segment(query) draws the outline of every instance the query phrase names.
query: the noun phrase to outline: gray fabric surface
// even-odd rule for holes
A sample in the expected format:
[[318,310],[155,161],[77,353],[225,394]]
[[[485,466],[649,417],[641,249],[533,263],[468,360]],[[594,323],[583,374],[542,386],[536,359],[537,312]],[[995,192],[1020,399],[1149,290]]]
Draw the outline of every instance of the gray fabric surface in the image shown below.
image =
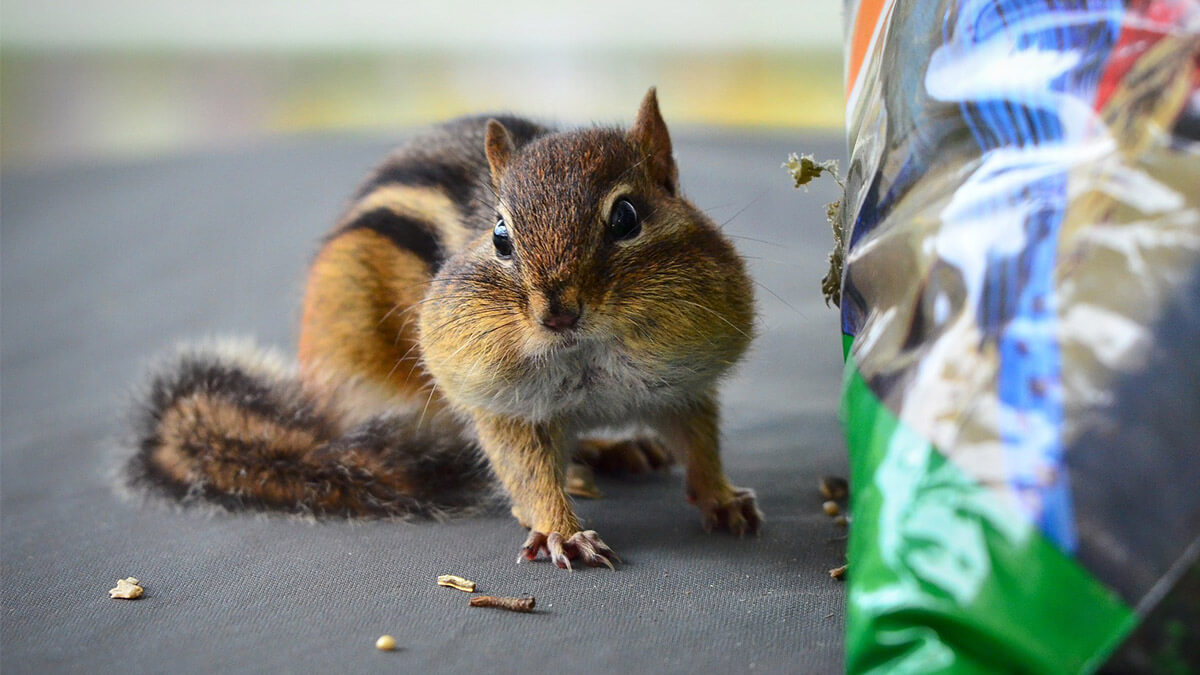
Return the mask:
[[[832,182],[797,192],[779,166],[789,151],[812,151],[820,158],[843,156],[841,140],[794,134],[677,131],[677,152],[685,191],[734,236],[761,284],[762,333],[749,359],[724,389],[726,464],[735,483],[756,488],[768,520],[762,536],[743,539],[701,531],[697,513],[683,501],[680,473],[632,482],[601,481],[606,499],[579,503],[580,513],[626,561],[616,572],[594,568],[568,574],[543,562],[514,564],[524,531],[505,513],[444,523],[330,522],[185,510],[123,497],[114,488],[121,452],[116,441],[129,390],[142,379],[147,360],[181,340],[217,334],[255,335],[263,342],[291,350],[304,271],[318,240],[356,184],[390,145],[378,139],[308,138],[277,141],[246,150],[156,161],[3,174],[0,367],[0,510],[2,514],[3,615],[0,666],[4,672],[209,672],[214,671],[379,672],[648,672],[836,672],[841,666],[844,588],[826,574],[845,556],[841,533],[822,512],[815,485],[821,474],[845,474],[844,448],[835,418],[841,366],[838,320],[818,294],[830,240],[822,205],[836,196]],[[476,579],[485,593],[537,596],[539,610],[531,616],[467,607],[468,595],[433,584],[440,572]],[[130,574],[144,581],[147,596],[134,602],[109,600],[106,590]],[[397,637],[397,653],[377,653],[372,642],[384,632]]]

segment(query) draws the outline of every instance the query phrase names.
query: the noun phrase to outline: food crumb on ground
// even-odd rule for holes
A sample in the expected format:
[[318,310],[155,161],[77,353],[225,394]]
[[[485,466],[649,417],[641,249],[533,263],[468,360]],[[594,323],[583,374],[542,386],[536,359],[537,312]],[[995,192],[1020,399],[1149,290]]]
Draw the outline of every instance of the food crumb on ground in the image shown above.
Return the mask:
[[454,588],[458,590],[470,593],[474,592],[476,588],[476,582],[455,575],[445,574],[437,577],[437,581],[438,585]]
[[385,651],[393,651],[396,647],[396,641],[391,635],[382,635],[375,641],[375,646],[378,650]]
[[118,580],[115,588],[109,590],[110,598],[117,599],[136,599],[142,596],[144,589],[139,584],[139,579],[132,577]]

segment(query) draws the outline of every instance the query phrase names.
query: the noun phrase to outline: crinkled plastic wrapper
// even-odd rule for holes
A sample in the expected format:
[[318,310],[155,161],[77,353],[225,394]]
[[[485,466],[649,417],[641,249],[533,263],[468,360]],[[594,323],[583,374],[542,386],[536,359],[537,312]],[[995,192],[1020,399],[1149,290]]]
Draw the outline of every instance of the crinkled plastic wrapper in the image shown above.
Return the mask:
[[847,361],[842,414],[851,456],[853,526],[849,545],[847,667],[850,672],[1052,672],[1129,671],[1200,672],[1200,210],[1200,4],[1184,2],[954,1],[948,2],[848,1],[847,122],[851,158],[838,226],[847,234],[841,304]]

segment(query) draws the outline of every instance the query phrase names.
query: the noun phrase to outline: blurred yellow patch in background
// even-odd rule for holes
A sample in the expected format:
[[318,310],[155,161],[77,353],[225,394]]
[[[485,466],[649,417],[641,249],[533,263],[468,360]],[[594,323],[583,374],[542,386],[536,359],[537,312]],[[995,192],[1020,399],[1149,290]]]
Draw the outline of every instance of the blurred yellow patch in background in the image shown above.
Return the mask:
[[673,126],[714,125],[840,129],[843,120],[840,3],[766,1],[753,3],[659,2],[557,3],[529,0],[482,6],[461,0],[436,3],[357,0],[340,3],[214,0],[186,4],[110,0],[101,7],[87,0],[6,0],[0,7],[0,159],[7,166],[73,162],[242,145],[270,135],[312,132],[391,132],[462,114],[499,110],[572,123],[627,123],[647,86],[657,85],[665,114]]

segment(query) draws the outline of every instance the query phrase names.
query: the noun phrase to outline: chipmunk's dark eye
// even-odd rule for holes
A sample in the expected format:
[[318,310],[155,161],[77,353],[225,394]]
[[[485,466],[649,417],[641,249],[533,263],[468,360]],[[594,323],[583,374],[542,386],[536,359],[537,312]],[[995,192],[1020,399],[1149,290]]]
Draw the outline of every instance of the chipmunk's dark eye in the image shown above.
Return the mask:
[[609,228],[612,235],[616,240],[628,239],[636,236],[640,231],[640,219],[636,209],[631,202],[626,199],[621,199],[615,202],[609,215]]
[[493,242],[497,257],[501,259],[507,259],[511,258],[513,252],[513,248],[507,225],[503,218],[499,218],[496,223],[493,230]]

